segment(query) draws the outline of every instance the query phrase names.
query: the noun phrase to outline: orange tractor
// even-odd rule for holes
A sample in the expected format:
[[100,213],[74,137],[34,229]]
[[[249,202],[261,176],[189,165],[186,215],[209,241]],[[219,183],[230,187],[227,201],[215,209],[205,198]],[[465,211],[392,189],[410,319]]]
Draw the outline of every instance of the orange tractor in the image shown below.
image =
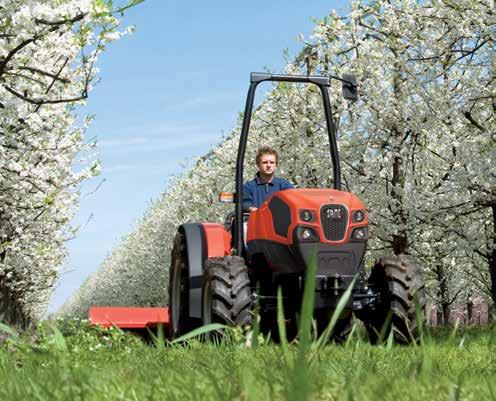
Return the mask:
[[[214,322],[230,325],[249,325],[252,320],[254,304],[258,302],[262,330],[276,332],[277,288],[281,287],[283,305],[290,331],[296,334],[297,316],[301,304],[306,273],[310,263],[316,263],[315,285],[314,314],[319,332],[325,328],[345,290],[353,283],[352,292],[334,330],[333,337],[339,341],[345,338],[350,329],[353,314],[363,321],[373,342],[379,334],[393,328],[396,339],[406,342],[416,338],[419,321],[423,320],[425,305],[424,283],[421,270],[405,256],[389,256],[377,260],[368,278],[365,272],[365,254],[368,237],[368,217],[365,205],[356,195],[341,190],[341,179],[339,157],[329,95],[329,77],[279,75],[263,73],[252,73],[246,104],[236,164],[236,192],[232,194],[221,194],[221,201],[235,202],[235,210],[227,218],[225,224],[203,223],[187,223],[180,226],[175,237],[171,257],[168,308],[136,309],[126,314],[126,309],[92,308],[93,322],[103,324],[115,324],[124,327],[134,318],[137,323],[132,327],[162,323],[168,325],[170,337],[175,338],[197,327]],[[248,214],[242,210],[243,165],[256,88],[263,81],[272,81],[314,84],[318,86],[322,95],[333,170],[333,189],[290,189],[272,194],[259,209]],[[357,100],[356,77],[346,74],[342,78],[330,77],[342,81],[344,98],[351,100]],[[243,226],[246,221],[248,226],[245,239]]]

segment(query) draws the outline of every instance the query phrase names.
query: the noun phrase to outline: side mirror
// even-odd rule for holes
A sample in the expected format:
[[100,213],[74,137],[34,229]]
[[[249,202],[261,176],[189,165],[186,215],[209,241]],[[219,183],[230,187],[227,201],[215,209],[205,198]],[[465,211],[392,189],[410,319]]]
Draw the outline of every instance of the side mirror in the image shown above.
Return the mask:
[[224,203],[234,203],[235,199],[235,194],[230,192],[220,192],[219,195],[219,202]]
[[342,85],[343,97],[348,100],[355,101],[358,99],[358,88],[357,79],[355,75],[342,74]]

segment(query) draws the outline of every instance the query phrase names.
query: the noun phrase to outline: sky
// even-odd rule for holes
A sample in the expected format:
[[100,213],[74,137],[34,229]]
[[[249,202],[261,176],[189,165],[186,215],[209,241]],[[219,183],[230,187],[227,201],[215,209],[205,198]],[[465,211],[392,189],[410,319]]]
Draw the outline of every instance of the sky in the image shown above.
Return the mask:
[[217,1],[191,1],[147,0],[126,13],[122,20],[122,27],[136,26],[135,33],[111,44],[99,60],[100,81],[90,94],[87,108],[78,113],[95,115],[95,119],[87,132],[87,139],[96,138],[102,173],[82,186],[80,208],[73,223],[81,227],[76,237],[67,242],[68,255],[47,312],[55,312],[119,244],[124,236],[132,231],[153,200],[166,190],[168,178],[179,173],[197,157],[204,154],[235,126],[239,114],[244,108],[250,72],[268,71],[281,73],[286,62],[285,49],[292,58],[303,45],[296,38],[301,33],[306,38],[310,37],[315,18],[322,18],[335,8],[340,14],[346,11],[347,0],[310,0],[306,2],[285,0]]

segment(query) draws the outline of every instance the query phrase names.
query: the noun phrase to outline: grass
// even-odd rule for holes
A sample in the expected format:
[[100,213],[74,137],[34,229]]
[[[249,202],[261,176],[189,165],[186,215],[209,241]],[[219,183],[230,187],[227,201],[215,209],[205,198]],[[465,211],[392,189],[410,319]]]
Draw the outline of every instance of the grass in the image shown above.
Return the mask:
[[302,377],[295,363],[302,364],[299,345],[288,345],[287,351],[292,362],[286,361],[282,345],[262,344],[255,348],[247,348],[242,335],[232,336],[219,346],[192,340],[186,346],[170,345],[160,348],[149,345],[134,337],[114,330],[106,334],[96,329],[83,326],[59,339],[57,332],[46,333],[37,339],[16,339],[3,345],[0,351],[0,399],[4,401],[13,400],[268,400],[298,399],[296,395],[313,400],[496,400],[496,328],[462,330],[453,337],[451,331],[436,331],[428,335],[423,346],[371,346],[360,335],[360,329],[346,345],[329,345],[322,347],[309,364],[299,367],[304,369],[304,394],[295,386]]
[[[327,342],[333,326],[351,291],[352,284],[341,299],[328,329],[318,339],[314,334],[311,316],[313,307],[314,280],[306,280],[297,342],[288,343],[285,337],[283,309],[279,301],[278,316],[281,344],[275,344],[258,334],[257,318],[251,333],[214,324],[196,330],[196,336],[202,335],[208,330],[225,329],[226,335],[220,344],[200,342],[192,333],[173,343],[166,342],[161,331],[152,335],[150,344],[118,329],[103,330],[78,321],[44,322],[36,332],[19,334],[0,323],[0,400],[37,400],[41,401],[74,400],[148,400],[258,400],[334,400],[394,401],[403,400],[496,400],[496,327],[440,330],[427,329],[422,333],[420,345],[395,346],[389,333],[382,345],[369,345],[362,326],[356,325],[345,344],[338,345]],[[312,278],[315,267],[309,267],[307,274]]]

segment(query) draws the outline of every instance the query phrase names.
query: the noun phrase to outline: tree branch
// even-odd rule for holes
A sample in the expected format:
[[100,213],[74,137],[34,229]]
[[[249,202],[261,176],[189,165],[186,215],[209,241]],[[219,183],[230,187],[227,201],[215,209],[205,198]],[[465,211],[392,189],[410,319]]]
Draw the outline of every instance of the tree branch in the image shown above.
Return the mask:
[[471,111],[465,111],[463,114],[466,119],[473,125],[481,131],[486,133],[486,129],[475,120],[470,112]]
[[52,104],[68,103],[86,99],[87,97],[87,93],[85,90],[82,95],[77,97],[72,98],[60,99],[50,99],[32,98],[23,95],[11,88],[5,85],[3,86],[7,91],[21,99],[27,102],[35,105]]
[[[66,84],[70,84],[70,80],[59,76],[60,72],[58,74],[54,74],[34,67],[26,66],[19,66],[18,69],[30,71],[36,73],[47,76],[56,80],[58,80]],[[66,64],[65,62],[64,66],[64,68]]]
[[71,18],[66,18],[61,20],[55,21],[50,21],[43,19],[36,18],[35,21],[36,23],[51,26],[59,26],[68,23],[73,23],[77,22],[81,20],[85,17],[86,14],[82,13],[78,13],[75,17]]
[[2,76],[9,61],[20,51],[26,46],[49,33],[51,33],[59,29],[63,25],[67,23],[74,23],[83,19],[87,14],[81,13],[75,16],[75,17],[57,21],[48,21],[41,19],[37,19],[35,20],[37,23],[50,26],[50,28],[44,32],[41,32],[26,40],[22,42],[8,53],[6,57],[0,62],[0,77]]
[[5,70],[5,68],[8,62],[13,58],[15,54],[31,43],[35,41],[37,38],[37,36],[33,36],[35,37],[26,40],[22,42],[8,53],[6,57],[0,63],[0,77],[2,76]]

